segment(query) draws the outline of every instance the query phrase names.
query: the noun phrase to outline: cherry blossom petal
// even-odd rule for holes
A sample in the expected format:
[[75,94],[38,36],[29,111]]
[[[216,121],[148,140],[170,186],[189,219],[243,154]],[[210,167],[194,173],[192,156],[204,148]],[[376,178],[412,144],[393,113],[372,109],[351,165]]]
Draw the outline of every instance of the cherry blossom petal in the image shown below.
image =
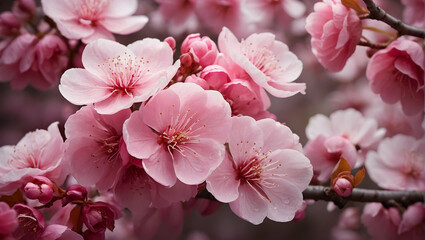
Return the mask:
[[156,181],[161,184],[165,186],[174,186],[177,180],[176,173],[174,172],[173,161],[172,157],[169,152],[160,150],[156,152],[149,157],[145,159],[143,159],[142,163],[144,168],[149,175]]
[[98,22],[104,26],[104,28],[111,32],[119,34],[128,34],[136,32],[143,28],[148,21],[148,18],[145,16],[129,16],[131,17],[121,18],[106,18]]
[[102,80],[83,69],[74,69],[76,68],[67,70],[62,76],[61,79],[61,84],[59,85],[59,89],[62,95],[69,101],[74,104],[79,105],[87,104],[104,100],[112,95],[112,91],[106,85]]
[[143,121],[144,115],[142,111],[135,111],[131,116],[124,124],[123,129],[123,138],[126,143],[128,152],[133,156],[140,159],[144,159],[149,157],[156,152],[160,150],[161,146],[157,142],[158,135],[153,132]]
[[243,184],[239,186],[239,195],[238,199],[230,203],[229,204],[233,212],[237,215],[243,219],[248,221],[256,225],[262,223],[268,212],[268,207],[265,201],[266,201],[256,195],[256,193],[253,194],[253,189],[247,184]]
[[178,179],[184,183],[189,184],[199,184],[205,181],[208,176],[213,170],[217,168],[224,158],[225,149],[223,145],[214,140],[205,138],[207,139],[199,139],[199,142],[191,143],[187,143],[182,147],[182,151],[174,154],[174,166],[176,175]]
[[207,189],[218,201],[226,203],[234,201],[238,198],[239,194],[238,190],[240,183],[236,178],[236,173],[233,167],[233,161],[227,152],[225,158],[218,168],[214,170],[212,174],[206,179],[207,185]]

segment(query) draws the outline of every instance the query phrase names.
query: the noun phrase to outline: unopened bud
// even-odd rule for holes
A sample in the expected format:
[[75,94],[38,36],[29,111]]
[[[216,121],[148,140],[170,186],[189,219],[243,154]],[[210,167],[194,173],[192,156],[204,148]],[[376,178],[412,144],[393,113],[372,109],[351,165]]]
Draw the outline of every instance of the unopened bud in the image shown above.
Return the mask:
[[24,193],[27,198],[32,199],[38,199],[41,203],[45,204],[51,201],[53,197],[53,183],[47,178],[43,176],[36,176],[24,186]]
[[86,188],[80,185],[76,184],[68,187],[65,194],[66,195],[62,200],[62,206],[64,206],[70,202],[75,201],[85,201],[85,200],[87,196],[87,192]]
[[350,196],[354,187],[350,181],[348,179],[344,178],[338,178],[335,182],[334,186],[333,187],[334,191],[340,196],[345,197]]
[[176,40],[172,37],[171,36],[166,38],[165,37],[164,42],[165,42],[170,46],[173,51],[173,54],[176,50]]

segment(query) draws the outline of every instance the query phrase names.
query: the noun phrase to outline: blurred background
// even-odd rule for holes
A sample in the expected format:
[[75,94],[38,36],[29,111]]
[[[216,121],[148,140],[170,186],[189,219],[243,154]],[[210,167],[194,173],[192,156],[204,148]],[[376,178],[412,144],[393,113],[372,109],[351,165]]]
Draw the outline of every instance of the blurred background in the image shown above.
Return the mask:
[[[309,118],[317,113],[321,113],[327,116],[339,106],[343,98],[335,96],[334,90],[346,89],[364,81],[364,70],[366,65],[365,54],[356,62],[349,62],[350,68],[345,73],[337,74],[331,74],[323,69],[311,53],[310,38],[304,29],[305,18],[313,9],[314,0],[296,1],[305,5],[305,11],[300,16],[293,18],[287,16],[282,19],[276,14],[266,25],[262,20],[254,26],[246,27],[247,32],[240,31],[236,33],[238,38],[246,37],[253,32],[259,32],[270,31],[276,34],[276,38],[286,43],[293,52],[300,58],[304,65],[303,72],[296,82],[306,83],[307,87],[305,95],[298,94],[290,98],[280,99],[270,96],[272,102],[269,111],[277,116],[277,120],[286,124],[299,136],[302,144],[306,143],[305,131]],[[217,212],[204,218],[196,211],[188,212],[186,216],[181,239],[199,240],[216,239],[328,239],[336,238],[332,234],[333,229],[337,224],[341,210],[337,209],[329,213],[326,202],[317,202],[307,207],[305,219],[299,222],[279,223],[265,219],[264,223],[257,226],[251,224],[239,218],[231,212],[228,205],[222,204]],[[46,129],[53,121],[59,121],[59,125],[62,130],[67,117],[80,108],[69,103],[61,96],[56,86],[46,91],[41,91],[29,86],[22,90],[12,89],[9,82],[0,83],[0,146],[7,145],[14,145],[28,132],[37,129]],[[203,36],[208,36],[216,42],[218,33],[213,27],[209,26],[208,21],[219,21],[215,19],[203,20],[195,16],[179,28],[171,12],[164,16],[159,10],[159,4],[152,0],[139,0],[139,5],[136,15],[145,15],[149,17],[149,22],[141,31],[127,36],[115,35],[118,42],[125,44],[147,37],[157,38],[162,40],[169,36],[173,36],[177,40],[177,49],[188,34],[199,32]],[[402,7],[398,0],[385,1],[385,10],[397,17],[401,16]],[[0,11],[9,11],[12,7],[14,0],[0,0]],[[179,56],[177,51],[174,58]],[[228,2],[239,2],[234,0]]]

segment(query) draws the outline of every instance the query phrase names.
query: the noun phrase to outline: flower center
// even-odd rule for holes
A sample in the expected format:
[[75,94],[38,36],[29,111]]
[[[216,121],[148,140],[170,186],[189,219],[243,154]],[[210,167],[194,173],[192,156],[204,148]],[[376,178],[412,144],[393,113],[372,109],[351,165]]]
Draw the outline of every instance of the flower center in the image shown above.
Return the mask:
[[150,72],[150,69],[143,66],[149,63],[149,60],[145,60],[143,57],[139,57],[129,54],[125,51],[124,56],[118,56],[114,58],[108,58],[105,63],[97,65],[102,68],[106,73],[109,77],[109,85],[112,91],[116,93],[125,94],[133,97],[133,90],[140,84],[139,81],[146,72]]
[[81,0],[79,5],[74,10],[75,14],[79,17],[80,21],[80,23],[88,25],[93,23],[91,22],[99,19],[101,14],[106,6],[107,2],[106,0]]
[[236,180],[240,180],[242,184],[247,184],[262,198],[271,202],[264,189],[268,189],[277,187],[279,185],[273,180],[287,176],[284,174],[278,173],[276,172],[282,165],[280,161],[269,158],[270,152],[265,153],[258,153],[258,156],[252,158],[244,162],[235,168],[236,174]]
[[159,135],[157,140],[158,144],[166,146],[169,151],[177,150],[177,151],[181,152],[183,151],[181,147],[183,145],[188,141],[191,139],[185,134],[187,133],[179,131],[178,131],[170,126],[169,126],[166,131],[165,131]]
[[404,172],[409,176],[415,179],[419,179],[424,171],[425,159],[423,156],[415,151],[409,151],[405,150],[404,153],[404,160],[405,158],[404,165]]
[[247,57],[251,63],[267,76],[271,78],[271,79],[275,79],[279,77],[283,73],[283,69],[279,63],[279,59],[273,54],[271,50],[265,47],[259,48],[255,48],[252,43],[246,43],[243,39],[241,43],[243,55]]

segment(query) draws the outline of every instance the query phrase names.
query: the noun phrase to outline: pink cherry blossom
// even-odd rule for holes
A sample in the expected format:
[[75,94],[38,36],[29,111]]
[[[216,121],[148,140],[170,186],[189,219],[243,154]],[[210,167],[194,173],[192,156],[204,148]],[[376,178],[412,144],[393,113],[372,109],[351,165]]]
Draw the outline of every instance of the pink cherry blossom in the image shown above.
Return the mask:
[[335,72],[342,70],[348,59],[354,52],[361,36],[362,30],[361,22],[355,11],[344,6],[341,2],[341,0],[323,0],[323,2],[317,2],[314,6],[314,12],[310,13],[306,20],[306,30],[312,37],[311,42],[313,52],[323,66],[330,71]]
[[[239,73],[235,73],[235,68],[240,68],[237,66],[226,66],[230,72],[229,72],[223,67],[219,65],[209,65],[200,73],[200,77],[188,77],[184,82],[192,82],[197,84],[203,88],[206,89],[218,90],[229,104],[232,110],[232,116],[242,116],[240,115],[250,116],[258,120],[264,118],[271,118],[275,119],[277,118],[266,110],[270,107],[270,99],[265,91],[251,80],[250,77],[245,74],[240,75]],[[242,79],[237,77],[245,77],[248,79]]]
[[369,203],[366,204],[361,217],[361,221],[366,227],[369,233],[374,239],[381,240],[419,240],[425,238],[425,232],[423,228],[423,224],[425,213],[425,208],[423,205],[419,204],[409,206],[405,212],[401,215],[397,209],[393,207],[386,209],[379,203]]
[[17,214],[18,223],[18,227],[12,234],[15,239],[39,239],[43,233],[46,227],[44,216],[37,210],[29,206],[22,204],[15,204],[13,207]]
[[32,16],[36,12],[36,8],[37,8],[35,0],[16,0],[12,8],[12,10],[14,14],[15,15],[21,19],[25,19],[24,20]]
[[112,33],[125,34],[129,34],[137,31],[144,27],[148,20],[147,16],[131,16],[137,9],[137,0],[71,0],[42,0],[42,4],[44,13],[55,21],[62,35],[70,39],[81,39],[85,44],[101,38],[114,40]]
[[255,17],[258,18],[262,25],[266,26],[271,24],[276,19],[285,26],[294,18],[300,18],[306,12],[306,7],[302,1],[296,0],[245,0],[244,4],[244,8],[250,9],[251,12],[256,14]]
[[60,77],[68,63],[68,57],[65,55],[68,49],[64,41],[56,35],[48,34],[39,40],[38,41],[35,35],[26,33],[20,35],[7,46],[1,54],[0,65],[0,70],[3,75],[0,81],[11,81],[11,88],[22,89],[29,84],[41,90],[45,90],[57,85]]
[[168,31],[173,35],[180,35],[184,33],[197,31],[199,27],[199,20],[195,13],[195,5],[198,0],[155,0],[159,5],[158,11],[152,13],[151,18],[151,22],[154,26],[164,28],[162,27],[166,26]]
[[7,236],[13,232],[15,231],[18,226],[17,214],[15,210],[11,209],[5,202],[0,202],[0,236]]
[[401,0],[401,1],[405,7],[403,11],[403,18],[405,22],[412,25],[420,28],[424,28],[425,26],[425,17],[424,19],[425,11],[425,1],[423,0]]
[[46,240],[83,240],[83,237],[79,234],[73,231],[69,228],[67,226],[55,224],[50,224],[52,225],[48,225],[41,236],[41,239]]
[[103,202],[98,201],[93,203],[86,204],[84,205],[81,213],[82,215],[83,221],[87,228],[86,232],[90,232],[89,235],[92,234],[97,235],[95,234],[100,234],[104,235],[104,232],[108,229],[112,231],[114,228],[114,224],[115,220],[120,218],[122,214],[119,209],[117,209],[114,205]]
[[33,176],[44,176],[60,185],[63,182],[66,169],[63,169],[63,161],[64,147],[63,140],[58,128],[58,123],[56,122],[50,125],[47,130],[38,130],[28,133],[20,140],[16,146],[4,146],[0,148],[0,193],[4,195],[11,194],[17,190],[23,184],[27,182]]
[[181,46],[181,54],[191,52],[197,62],[198,62],[200,66],[205,67],[214,64],[218,53],[217,46],[209,37],[205,36],[201,38],[199,33],[195,34],[191,34],[186,37]]
[[393,104],[397,102],[401,102],[403,112],[407,115],[414,115],[424,111],[424,52],[420,45],[413,41],[401,39],[393,42],[386,48],[375,53],[370,60],[367,68],[366,75],[370,82],[370,86],[373,92],[380,95],[381,99],[388,104]]
[[194,83],[178,83],[160,92],[138,111],[134,112],[124,124],[123,133],[128,151],[131,155],[142,160],[142,164],[148,175],[161,184],[172,187],[178,179],[186,184],[198,184],[203,182],[206,178],[223,160],[225,149],[223,144],[227,141],[230,124],[230,107],[218,91],[204,90]]
[[87,186],[95,185],[101,192],[110,189],[116,183],[119,171],[129,160],[129,156],[126,150],[125,144],[122,139],[122,128],[124,121],[130,117],[131,111],[126,109],[112,115],[101,115],[96,112],[92,106],[85,106],[74,114],[70,116],[65,124],[65,130],[67,149],[65,156],[66,161],[69,162],[72,176],[81,184]]
[[291,83],[301,74],[302,68],[302,63],[288,48],[284,43],[275,40],[275,36],[270,33],[253,34],[241,42],[239,42],[230,30],[224,27],[219,36],[218,42],[219,48],[222,53],[245,71],[252,79],[255,83],[262,87],[275,97],[288,97],[300,92],[304,94],[305,87],[305,83]]
[[301,152],[301,146],[298,141],[298,137],[287,127],[271,119],[265,119],[257,121],[249,117],[233,117],[229,145],[230,152],[219,167],[207,178],[207,188],[218,201],[229,203],[233,212],[240,217],[254,224],[260,224],[266,216],[273,221],[286,222],[292,220],[296,212],[301,208],[303,201],[302,192],[308,185],[313,175],[312,167],[309,161]]
[[134,103],[146,101],[150,97],[167,85],[176,72],[179,66],[179,62],[173,65],[173,52],[169,45],[156,39],[148,38],[132,43],[126,47],[116,42],[101,39],[88,44],[84,50],[82,60],[85,69],[74,68],[68,70],[63,74],[59,88],[60,91],[65,98],[72,103],[78,105],[89,104],[94,103],[94,108],[101,114],[112,114],[129,107]]
[[377,121],[371,118],[366,118],[359,112],[353,109],[346,109],[337,111],[331,114],[329,118],[321,114],[317,114],[310,119],[306,129],[306,134],[309,140],[305,147],[305,154],[310,160],[318,177],[318,181],[326,181],[330,176],[335,166],[342,156],[345,158],[352,168],[363,163],[363,156],[369,149],[373,149],[383,137],[385,134],[385,129],[378,129]]
[[402,135],[397,135],[393,137],[384,139],[380,144],[376,152],[369,152],[366,161],[366,167],[369,175],[373,181],[383,188],[395,190],[414,190],[425,191],[425,139],[417,140],[413,137]]
[[419,240],[425,238],[425,231],[424,227],[425,217],[425,205],[423,204],[410,205],[402,215],[402,219],[398,228],[397,233],[402,236],[402,239],[411,240]]
[[182,203],[174,203],[167,207],[163,208],[151,208],[145,215],[137,217],[136,219],[133,219],[134,230],[139,238],[148,239],[169,239],[171,240],[178,239],[178,237],[181,233],[183,229],[184,219],[184,211]]
[[197,185],[187,185],[178,181],[171,187],[167,187],[160,184],[153,180],[146,172],[143,168],[132,164],[130,164],[122,171],[118,182],[114,189],[115,197],[120,206],[127,208],[131,211],[134,218],[142,216],[151,210],[150,207],[159,208],[167,207],[174,203],[179,202],[186,201],[195,196],[197,192]]
[[392,104],[387,104],[382,101],[376,94],[375,96],[379,99],[373,102],[373,104],[366,109],[364,113],[366,117],[373,117],[378,121],[378,125],[386,129],[386,137],[392,137],[398,134],[408,135],[416,138],[420,138],[424,136],[424,130],[421,126],[424,119],[424,114],[420,113],[410,116],[404,114],[400,103]]
[[195,6],[196,13],[198,17],[202,22],[204,26],[211,30],[215,33],[219,33],[224,26],[229,28],[239,36],[251,33],[255,30],[255,26],[251,20],[253,16],[246,12],[243,5],[243,0],[197,0]]

